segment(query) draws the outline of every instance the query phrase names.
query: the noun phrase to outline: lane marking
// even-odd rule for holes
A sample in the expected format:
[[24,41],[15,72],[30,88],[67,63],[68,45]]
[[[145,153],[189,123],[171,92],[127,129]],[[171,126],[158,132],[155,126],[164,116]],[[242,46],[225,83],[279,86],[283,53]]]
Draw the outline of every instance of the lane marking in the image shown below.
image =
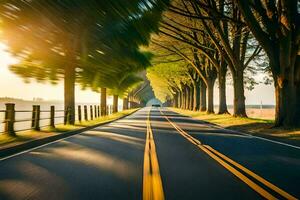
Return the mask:
[[[171,125],[184,137],[199,148],[206,153],[211,157],[241,180],[258,193],[267,199],[277,199],[277,198],[252,181],[240,172],[228,164],[229,163],[233,165],[244,172],[258,181],[269,188],[276,192],[282,196],[287,199],[296,200],[296,198],[263,178],[246,168],[224,155],[219,152],[211,147],[210,146],[201,144],[201,142],[190,135],[173,122],[160,110],[159,111]],[[224,162],[227,161],[228,163]]]
[[159,167],[156,151],[155,144],[151,127],[150,117],[151,107],[148,113],[146,124],[147,124],[147,130],[145,148],[144,154],[144,158],[143,185],[143,200],[164,200],[164,194],[162,184]]
[[222,154],[216,150],[211,147],[207,145],[204,145],[205,147],[217,155],[225,160],[243,171],[247,174],[251,176],[255,179],[262,183],[263,184],[279,194],[287,199],[296,199],[296,198],[286,192],[268,181],[256,174],[251,171],[238,163],[234,161],[228,157]]
[[[241,132],[241,131],[226,129],[226,128],[215,125],[206,124],[209,126],[217,129],[224,130],[224,131],[238,134],[251,137],[252,138],[254,138],[262,140],[276,144],[284,146],[293,148],[299,150],[300,150],[300,147],[298,146],[297,146],[290,144],[282,142],[276,141],[277,140],[268,139],[263,137],[252,135],[248,133]],[[196,121],[198,120],[194,119],[192,119]],[[202,121],[201,119],[200,121]]]
[[300,150],[300,147],[298,146],[293,145],[286,143],[281,142],[269,139],[257,136],[255,136],[248,134],[244,133],[247,135],[251,136],[251,137],[266,141],[277,144],[282,145],[288,147],[294,148]]
[[28,149],[17,153],[13,154],[12,155],[1,158],[0,157],[0,161],[3,161],[17,156],[33,151],[49,145],[60,142],[61,141],[65,140],[72,137],[77,136],[75,135],[70,135],[72,136],[68,136],[61,139],[50,142],[39,146]]
[[[300,150],[300,146],[297,146],[283,142],[275,141],[277,140],[268,139],[263,137],[252,135],[248,133],[245,133],[241,131],[227,129],[223,127],[216,125],[210,124],[206,124],[207,126],[218,129],[233,133],[234,133],[247,136],[258,139],[270,142],[276,144],[284,146],[293,148],[299,150]],[[197,122],[197,121],[201,121],[205,122],[205,120],[201,120],[192,118],[190,117],[190,119]],[[183,115],[184,116],[188,117],[190,116]],[[174,112],[177,114],[175,111],[170,111],[173,112]]]

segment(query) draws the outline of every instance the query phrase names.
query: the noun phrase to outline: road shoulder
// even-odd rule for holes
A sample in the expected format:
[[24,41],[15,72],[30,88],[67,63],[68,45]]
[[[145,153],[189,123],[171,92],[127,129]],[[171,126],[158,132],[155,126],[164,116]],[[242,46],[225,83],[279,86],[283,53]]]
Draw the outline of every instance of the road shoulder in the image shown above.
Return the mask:
[[[232,116],[228,115],[207,114],[203,112],[192,111],[174,108],[169,107],[168,110],[176,113],[182,116],[189,117],[201,123],[206,123],[216,128],[224,129],[235,134],[245,134],[270,140],[295,146],[300,148],[300,130],[285,130],[272,128],[272,123],[268,120],[255,119],[233,118]],[[279,133],[282,132],[282,134]]]
[[24,151],[44,145],[48,143],[52,142],[69,137],[74,135],[79,134],[85,131],[90,130],[99,126],[105,125],[115,121],[119,120],[128,116],[134,113],[140,109],[133,109],[126,112],[123,114],[115,116],[117,117],[112,117],[104,121],[94,120],[94,124],[92,120],[90,125],[85,125],[79,126],[76,128],[72,130],[67,130],[60,132],[59,131],[55,132],[47,132],[46,134],[41,131],[37,133],[41,135],[43,135],[28,140],[20,141],[14,141],[7,144],[3,145],[0,146],[0,159],[3,159],[12,155],[17,154]]

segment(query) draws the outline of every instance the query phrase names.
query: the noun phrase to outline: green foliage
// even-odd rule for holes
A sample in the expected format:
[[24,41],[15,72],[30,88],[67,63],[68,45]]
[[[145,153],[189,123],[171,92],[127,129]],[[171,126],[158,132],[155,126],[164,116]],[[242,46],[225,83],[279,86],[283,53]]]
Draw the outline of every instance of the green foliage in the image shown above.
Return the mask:
[[188,74],[189,73],[189,69],[184,62],[178,62],[174,63],[169,63],[159,64],[152,67],[147,70],[147,77],[150,81],[150,83],[154,91],[155,96],[161,101],[164,102],[169,98],[167,97],[172,97],[176,89],[177,90],[182,90],[181,85],[184,84],[190,84],[191,80]]
[[140,77],[136,75],[132,74],[125,74],[124,76],[119,79],[115,79],[114,82],[113,87],[111,87],[110,92],[111,94],[118,95],[121,97],[124,96],[126,96],[128,91],[133,90],[131,89],[135,88],[143,82],[143,79]]
[[116,84],[112,80],[119,79],[121,74],[134,73],[143,69],[150,64],[149,59],[149,54],[140,51],[138,46],[147,44],[151,33],[158,30],[158,25],[161,13],[169,1],[159,0],[148,1],[142,0],[116,0],[112,1],[94,0],[42,0],[22,1],[6,0],[1,2],[0,13],[2,24],[2,30],[1,39],[5,41],[10,48],[10,51],[20,59],[20,63],[11,67],[11,70],[22,77],[27,81],[33,78],[39,81],[50,81],[54,83],[64,77],[66,69],[73,68],[76,70],[76,81],[80,83],[84,88],[89,87],[95,90],[101,86],[115,88]]

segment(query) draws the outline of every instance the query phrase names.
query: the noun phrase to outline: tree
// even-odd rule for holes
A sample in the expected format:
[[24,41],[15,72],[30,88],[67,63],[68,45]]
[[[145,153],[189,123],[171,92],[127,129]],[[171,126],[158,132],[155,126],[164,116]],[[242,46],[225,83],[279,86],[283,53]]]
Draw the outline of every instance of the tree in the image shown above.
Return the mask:
[[274,82],[276,98],[276,115],[275,126],[300,127],[300,63],[299,48],[300,42],[299,38],[300,34],[299,11],[299,2],[295,1],[282,0],[280,1],[264,1],[266,0],[252,1],[247,0],[243,1],[235,1],[252,33],[259,42],[267,54]]
[[[249,47],[248,42],[250,35],[246,25],[242,22],[241,15],[236,5],[230,1],[218,0],[219,1],[209,0],[198,1],[191,0],[187,1],[174,1],[177,3],[171,4],[169,11],[177,16],[173,18],[169,17],[166,25],[165,30],[171,31],[171,34],[163,30],[164,33],[190,45],[197,49],[210,60],[217,69],[220,87],[219,86],[220,94],[220,113],[226,113],[228,108],[225,108],[226,97],[225,92],[225,78],[228,65],[232,75],[234,86],[234,116],[239,116],[243,117],[247,116],[245,109],[244,84],[244,72],[250,62],[261,50],[259,46],[258,46],[253,50]],[[203,35],[204,34],[209,36],[209,40],[215,46],[214,49],[219,53],[217,54],[209,53],[207,46],[203,42],[198,40],[199,35]],[[177,18],[184,18],[191,23],[188,23]],[[249,50],[253,53],[247,58],[246,56]]]
[[[171,47],[176,50],[188,63],[190,63],[201,78],[200,83],[203,86],[199,88],[202,90],[201,94],[201,104],[200,108],[202,111],[206,109],[206,98],[205,100],[206,87],[208,90],[208,103],[209,103],[207,111],[209,113],[214,113],[213,98],[213,87],[216,79],[216,75],[221,76],[225,76],[227,70],[226,65],[220,63],[220,56],[216,55],[217,50],[214,48],[213,44],[208,37],[208,34],[204,31],[202,26],[198,27],[199,23],[189,17],[185,16],[189,11],[189,10],[185,2],[181,1],[174,1],[175,3],[170,6],[169,11],[165,13],[160,30],[160,33],[173,40],[174,44],[174,40],[182,44],[185,44],[186,48],[190,49],[190,53],[180,51],[180,48]],[[220,104],[219,114],[227,112],[226,98],[222,100],[223,104]],[[180,11],[182,15],[178,15],[177,10],[174,15],[173,10],[175,6],[179,6]],[[225,81],[220,81],[220,84],[224,84],[224,86],[220,88],[223,94],[225,94]],[[224,98],[225,95],[221,95],[220,94],[220,98]]]
[[[62,78],[64,79],[65,95],[65,109],[71,112],[68,122],[73,124],[75,119],[75,113],[74,86],[76,80],[82,71],[89,70],[88,67],[96,63],[94,57],[97,57],[97,65],[102,62],[102,68],[97,69],[109,71],[109,68],[105,68],[107,65],[107,58],[120,52],[120,46],[130,46],[130,52],[134,52],[139,43],[147,41],[149,30],[153,29],[151,25],[156,23],[149,23],[150,26],[145,25],[143,30],[140,23],[152,22],[160,19],[160,11],[164,8],[165,1],[152,1],[134,0],[129,3],[125,0],[112,1],[78,0],[74,1],[60,0],[47,0],[19,1],[7,0],[2,2],[1,12],[3,24],[3,39],[7,41],[12,52],[21,58],[24,62],[33,63],[39,63],[39,67],[32,67],[24,68],[20,70],[15,68],[13,71],[20,72],[19,75],[24,76],[23,72],[30,69],[30,74],[33,78],[40,79],[40,69],[44,69],[52,76],[41,76],[45,80],[57,81]],[[24,77],[28,78],[28,72]]]
[[150,100],[156,97],[155,96],[153,92],[153,90],[150,85],[149,80],[146,79],[145,74],[143,74],[143,84],[140,84],[139,86],[128,93],[127,98],[130,105],[130,108],[134,108],[137,105],[141,106],[145,106],[149,100]]
[[[126,73],[119,78],[116,77],[114,86],[110,88],[110,92],[113,96],[113,113],[118,112],[118,98],[127,96],[128,91],[130,91],[132,90],[140,84],[143,80],[142,78],[136,75],[130,73],[126,74]],[[125,102],[126,104],[126,101]]]
[[[199,52],[197,48],[192,47],[185,42],[181,42],[180,38],[175,38],[178,36],[170,36],[170,34],[163,31],[164,34],[157,35],[158,39],[152,37],[152,44],[166,50],[166,51],[177,56],[188,64],[184,66],[191,66],[196,73],[197,73],[200,78],[200,85],[201,81],[206,85],[201,87],[200,88],[205,95],[207,87],[208,94],[213,94],[213,89],[216,78],[216,70],[211,64],[211,60],[209,60],[201,54]],[[213,99],[213,95],[208,95],[208,106],[207,113],[214,113]],[[202,111],[206,110],[206,106],[203,105],[206,104],[206,96],[202,96],[200,104],[204,104],[199,107],[203,110]],[[186,87],[183,92],[183,96],[191,96],[191,92],[189,87]],[[189,104],[184,101],[185,106],[182,107],[187,108]],[[211,52],[207,52],[207,56],[211,54]],[[157,47],[156,49],[151,51],[157,51]],[[190,99],[187,100],[190,101]]]
[[[150,81],[150,84],[154,91],[155,95],[160,101],[165,102],[168,100],[173,99],[180,97],[179,95],[183,94],[185,90],[191,90],[192,82],[193,81],[189,73],[189,68],[184,66],[185,64],[183,61],[178,63],[163,63],[155,65],[147,70],[147,77]],[[184,95],[179,102],[178,106],[182,106],[185,108],[189,107],[187,102],[191,103],[190,95]]]

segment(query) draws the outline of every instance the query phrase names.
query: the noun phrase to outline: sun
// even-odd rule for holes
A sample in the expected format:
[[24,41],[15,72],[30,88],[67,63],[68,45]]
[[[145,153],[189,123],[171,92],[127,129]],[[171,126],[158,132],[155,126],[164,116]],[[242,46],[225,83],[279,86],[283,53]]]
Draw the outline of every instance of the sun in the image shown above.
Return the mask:
[[18,61],[18,59],[10,54],[8,51],[8,47],[4,43],[0,42],[0,73],[1,73],[0,76],[3,76],[2,72],[3,73],[8,71],[8,69],[9,65],[16,64]]

